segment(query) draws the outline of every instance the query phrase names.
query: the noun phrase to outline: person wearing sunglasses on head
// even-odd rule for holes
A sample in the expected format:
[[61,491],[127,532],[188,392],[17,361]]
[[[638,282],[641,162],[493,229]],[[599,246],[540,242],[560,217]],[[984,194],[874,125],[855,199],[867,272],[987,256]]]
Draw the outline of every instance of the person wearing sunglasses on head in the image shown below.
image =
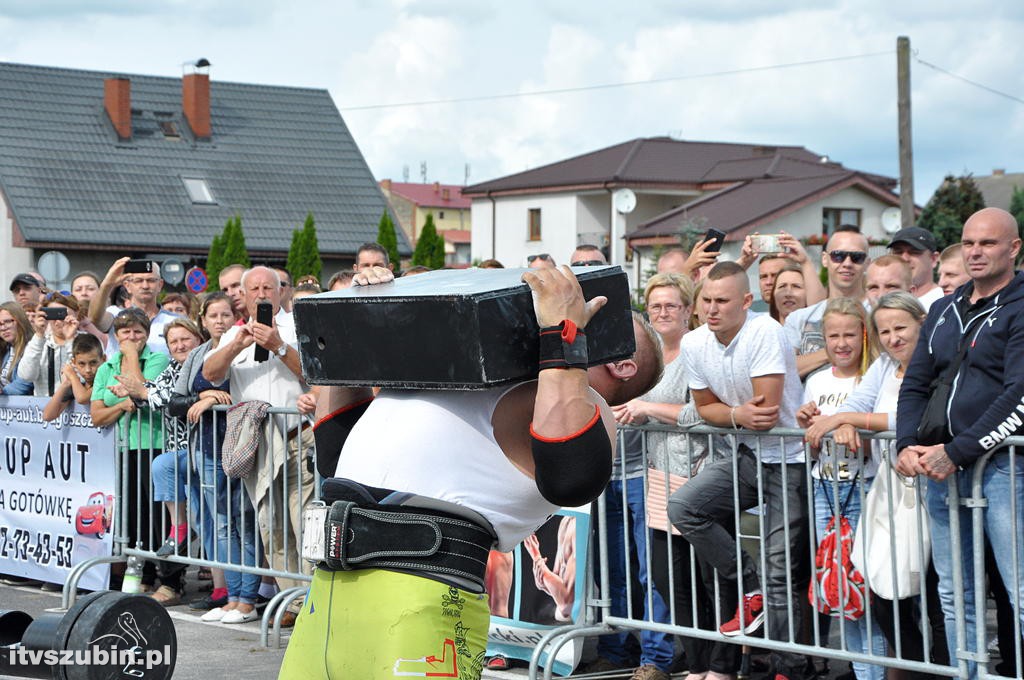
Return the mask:
[[556,268],[556,264],[550,254],[542,253],[527,256],[528,267],[531,269],[551,269]]
[[828,363],[822,326],[823,313],[829,298],[848,297],[860,301],[870,311],[866,295],[864,278],[865,270],[870,261],[867,238],[855,227],[840,226],[830,237],[822,254],[822,263],[828,270],[828,299],[793,312],[787,318],[785,324],[786,335],[797,354],[797,367],[802,380]]
[[605,255],[597,246],[590,244],[580,244],[572,254],[570,260],[570,266],[600,266],[608,264]]

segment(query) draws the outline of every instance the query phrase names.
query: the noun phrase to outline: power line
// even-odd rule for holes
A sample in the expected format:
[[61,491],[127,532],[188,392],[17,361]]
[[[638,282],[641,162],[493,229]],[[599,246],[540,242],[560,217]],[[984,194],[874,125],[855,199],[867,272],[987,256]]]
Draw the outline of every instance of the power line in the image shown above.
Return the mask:
[[915,60],[922,65],[944,74],[955,79],[959,80],[998,96],[1000,96],[1015,102],[1024,104],[1024,99],[1001,91],[986,85],[979,83],[930,63],[915,56]]
[[878,52],[819,59],[729,70],[698,74],[599,84],[516,93],[485,95],[384,104],[378,104],[344,107],[340,107],[341,112],[352,111],[374,110],[497,100],[537,96],[556,95],[646,85],[738,75],[743,74],[863,59],[892,54],[891,50]]

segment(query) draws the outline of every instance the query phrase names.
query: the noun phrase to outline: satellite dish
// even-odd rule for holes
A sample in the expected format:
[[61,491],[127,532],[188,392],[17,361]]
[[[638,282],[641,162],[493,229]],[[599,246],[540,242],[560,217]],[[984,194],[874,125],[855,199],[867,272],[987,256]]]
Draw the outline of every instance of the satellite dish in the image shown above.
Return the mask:
[[37,271],[51,284],[56,284],[65,281],[70,272],[70,261],[61,251],[47,251],[41,255],[37,263]]
[[178,259],[168,258],[161,265],[161,278],[168,284],[172,286],[176,286],[184,280],[185,276],[185,269],[182,262]]
[[896,207],[889,207],[882,211],[880,218],[881,224],[886,233],[890,234],[894,234],[900,230],[902,226],[902,214],[900,208]]
[[623,188],[615,191],[612,197],[614,208],[621,214],[629,214],[635,209],[637,201],[635,193],[630,188]]

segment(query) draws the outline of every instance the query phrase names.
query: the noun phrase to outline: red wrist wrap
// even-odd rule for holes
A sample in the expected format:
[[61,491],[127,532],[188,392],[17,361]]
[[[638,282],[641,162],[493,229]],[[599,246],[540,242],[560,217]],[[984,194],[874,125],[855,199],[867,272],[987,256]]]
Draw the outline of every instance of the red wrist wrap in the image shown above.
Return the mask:
[[586,369],[588,365],[588,359],[586,333],[570,320],[566,319],[560,325],[540,328],[539,359],[539,366],[541,370],[551,368],[575,368]]

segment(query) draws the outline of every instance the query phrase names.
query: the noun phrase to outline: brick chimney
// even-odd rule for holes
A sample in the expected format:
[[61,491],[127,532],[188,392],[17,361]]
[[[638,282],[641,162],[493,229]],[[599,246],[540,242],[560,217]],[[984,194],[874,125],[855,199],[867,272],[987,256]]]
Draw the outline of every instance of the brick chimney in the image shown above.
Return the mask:
[[130,80],[126,78],[109,78],[104,80],[104,103],[105,109],[117,133],[120,140],[130,140],[132,136],[131,127],[131,111]]
[[201,139],[209,139],[212,134],[210,112],[210,84],[209,75],[205,73],[190,73],[182,77],[182,105],[184,114],[195,137]]
[[392,184],[392,180],[388,179],[383,179],[380,181],[380,185],[383,191],[387,192],[391,191]]

